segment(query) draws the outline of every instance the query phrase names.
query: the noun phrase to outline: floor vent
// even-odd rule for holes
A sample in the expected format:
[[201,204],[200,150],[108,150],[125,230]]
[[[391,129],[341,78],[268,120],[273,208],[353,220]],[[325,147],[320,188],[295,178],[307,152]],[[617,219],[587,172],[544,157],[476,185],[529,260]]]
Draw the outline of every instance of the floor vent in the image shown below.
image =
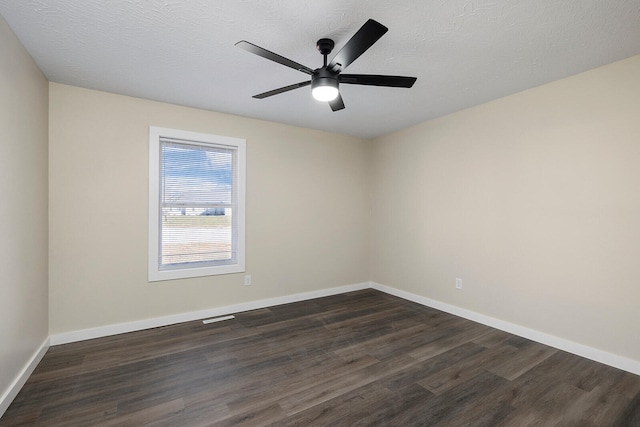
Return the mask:
[[229,315],[227,316],[218,317],[216,318],[206,319],[201,322],[204,324],[208,324],[223,321],[233,319],[236,317],[233,315]]

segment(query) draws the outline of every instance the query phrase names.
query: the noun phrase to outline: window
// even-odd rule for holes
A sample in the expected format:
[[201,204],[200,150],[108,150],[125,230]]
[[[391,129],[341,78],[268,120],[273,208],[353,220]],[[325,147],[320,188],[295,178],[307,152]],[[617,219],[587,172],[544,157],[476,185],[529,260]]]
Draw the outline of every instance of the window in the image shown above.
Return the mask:
[[149,198],[149,281],[154,281],[211,275],[244,272],[245,220],[245,172],[246,142],[240,139],[155,127],[150,127]]

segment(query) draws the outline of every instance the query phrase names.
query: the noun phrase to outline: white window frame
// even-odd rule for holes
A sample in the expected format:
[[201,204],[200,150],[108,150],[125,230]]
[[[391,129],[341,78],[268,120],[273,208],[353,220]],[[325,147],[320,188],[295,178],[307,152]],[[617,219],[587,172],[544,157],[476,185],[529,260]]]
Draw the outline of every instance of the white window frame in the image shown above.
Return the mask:
[[[150,126],[149,131],[149,199],[148,222],[149,226],[148,237],[148,282],[245,272],[245,204],[246,182],[246,140],[242,139],[159,127]],[[223,146],[235,149],[237,153],[236,175],[237,187],[237,206],[233,213],[237,222],[237,250],[236,263],[230,264],[185,268],[160,268],[159,262],[161,217],[160,210],[160,166],[161,154],[160,143],[163,138],[178,140],[197,145],[208,145]]]

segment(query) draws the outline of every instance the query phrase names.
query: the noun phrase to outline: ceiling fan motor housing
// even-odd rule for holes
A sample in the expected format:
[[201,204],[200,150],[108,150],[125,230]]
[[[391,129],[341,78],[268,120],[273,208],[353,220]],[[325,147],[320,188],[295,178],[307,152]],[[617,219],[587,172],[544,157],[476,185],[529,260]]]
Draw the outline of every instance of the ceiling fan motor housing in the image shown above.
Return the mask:
[[323,39],[318,40],[316,46],[320,53],[325,56],[330,54],[334,47],[334,41],[331,39],[325,38],[321,38]]
[[313,75],[311,84],[312,88],[320,86],[330,86],[338,88],[338,79],[336,74],[330,71],[325,68],[320,68],[315,70]]

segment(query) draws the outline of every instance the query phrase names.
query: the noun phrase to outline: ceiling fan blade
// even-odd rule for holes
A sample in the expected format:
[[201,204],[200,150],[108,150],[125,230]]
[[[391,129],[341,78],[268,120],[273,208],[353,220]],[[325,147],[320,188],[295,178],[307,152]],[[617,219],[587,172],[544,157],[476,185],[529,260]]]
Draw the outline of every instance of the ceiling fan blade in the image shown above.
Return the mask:
[[313,70],[303,65],[277,54],[260,47],[249,42],[243,40],[236,43],[235,46],[239,47],[244,50],[280,64],[308,74],[313,76]]
[[411,88],[417,79],[416,77],[381,75],[353,74],[342,74],[338,76],[340,83],[350,84],[394,87],[398,87]]
[[369,19],[344,46],[331,61],[326,68],[337,74],[342,71],[368,49],[383,35],[388,31],[388,28],[374,20]]
[[338,111],[344,109],[345,107],[343,100],[340,94],[338,92],[338,96],[333,100],[328,102],[331,108],[333,112]]
[[301,82],[287,86],[276,89],[253,96],[252,98],[261,99],[286,92],[292,90],[310,85],[312,81],[305,81]]

